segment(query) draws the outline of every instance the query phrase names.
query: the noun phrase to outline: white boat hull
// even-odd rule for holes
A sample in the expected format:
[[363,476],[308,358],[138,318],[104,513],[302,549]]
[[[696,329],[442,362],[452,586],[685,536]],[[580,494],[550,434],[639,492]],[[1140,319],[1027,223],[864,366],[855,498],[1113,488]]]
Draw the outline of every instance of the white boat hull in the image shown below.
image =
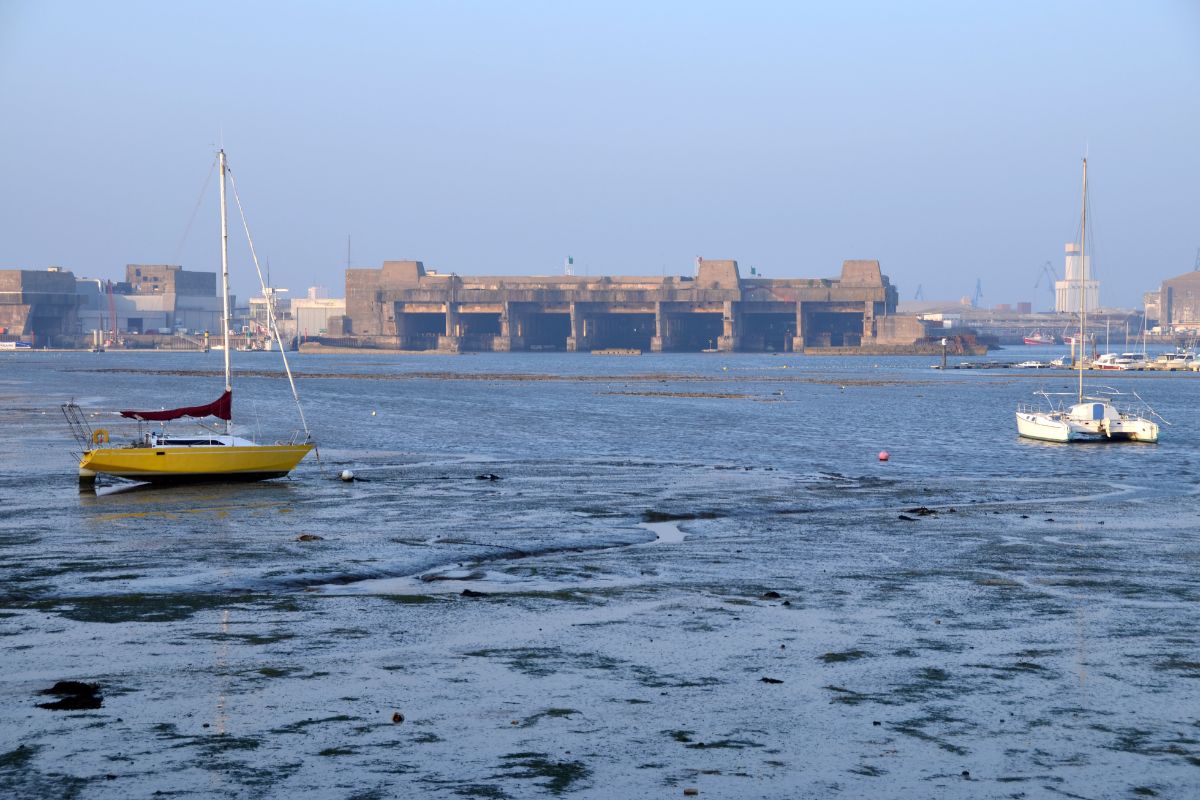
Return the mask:
[[1151,443],[1157,443],[1159,433],[1157,423],[1141,417],[1106,420],[1106,425],[1109,439],[1116,440]]
[[1103,434],[1071,421],[1059,413],[1029,412],[1016,412],[1017,427],[1019,435],[1026,438],[1054,442],[1068,442],[1101,441],[1106,438]]

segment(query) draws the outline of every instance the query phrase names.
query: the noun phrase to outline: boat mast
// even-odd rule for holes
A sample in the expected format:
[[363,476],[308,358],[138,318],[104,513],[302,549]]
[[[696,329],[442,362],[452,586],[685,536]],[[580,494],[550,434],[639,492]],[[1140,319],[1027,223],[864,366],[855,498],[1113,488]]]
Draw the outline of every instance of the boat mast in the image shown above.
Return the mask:
[[1083,356],[1086,338],[1086,257],[1086,228],[1087,206],[1087,161],[1086,156],[1083,160],[1083,195],[1081,219],[1080,251],[1079,256],[1080,260],[1078,270],[1080,285],[1080,332],[1078,382],[1078,402],[1083,403]]
[[[231,392],[231,371],[229,329],[230,325],[227,218],[226,197],[226,153],[219,149],[220,189],[220,218],[223,314],[222,321],[225,391]],[[225,422],[227,436],[231,434],[232,420],[228,418]]]

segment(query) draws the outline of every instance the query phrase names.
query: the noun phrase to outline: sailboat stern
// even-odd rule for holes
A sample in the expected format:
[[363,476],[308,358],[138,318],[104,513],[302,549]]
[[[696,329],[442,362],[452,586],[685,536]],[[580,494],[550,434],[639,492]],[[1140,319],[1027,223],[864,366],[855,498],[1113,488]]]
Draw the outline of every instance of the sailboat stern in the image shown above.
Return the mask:
[[1107,432],[1111,440],[1149,443],[1157,443],[1159,436],[1159,427],[1157,423],[1141,417],[1123,417],[1122,418],[1107,420]]

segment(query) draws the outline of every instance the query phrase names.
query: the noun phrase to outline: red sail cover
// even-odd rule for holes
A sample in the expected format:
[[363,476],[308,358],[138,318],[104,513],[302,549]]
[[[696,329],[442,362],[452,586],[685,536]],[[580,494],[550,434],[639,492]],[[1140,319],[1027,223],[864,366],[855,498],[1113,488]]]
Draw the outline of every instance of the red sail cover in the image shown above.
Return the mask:
[[211,403],[197,406],[155,411],[140,411],[126,410],[120,412],[121,416],[146,421],[166,421],[178,419],[185,416],[196,417],[214,416],[224,420],[231,420],[232,393],[227,389],[219,398]]

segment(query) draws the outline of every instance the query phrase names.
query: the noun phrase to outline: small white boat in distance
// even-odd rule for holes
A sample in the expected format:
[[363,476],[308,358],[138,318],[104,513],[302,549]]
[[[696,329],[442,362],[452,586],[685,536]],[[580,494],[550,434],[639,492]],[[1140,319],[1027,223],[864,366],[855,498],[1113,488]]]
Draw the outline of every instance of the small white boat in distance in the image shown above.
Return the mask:
[[1164,353],[1158,356],[1153,362],[1148,365],[1149,369],[1168,371],[1176,371],[1189,369],[1189,364],[1194,361],[1196,357],[1194,353],[1176,351],[1178,352]]
[[1040,369],[1046,367],[1047,365],[1035,360],[1029,360],[1014,364],[1013,363],[1013,368],[1028,369]]
[[1092,364],[1092,369],[1107,370],[1144,370],[1148,364],[1140,353],[1105,353],[1097,358]]

